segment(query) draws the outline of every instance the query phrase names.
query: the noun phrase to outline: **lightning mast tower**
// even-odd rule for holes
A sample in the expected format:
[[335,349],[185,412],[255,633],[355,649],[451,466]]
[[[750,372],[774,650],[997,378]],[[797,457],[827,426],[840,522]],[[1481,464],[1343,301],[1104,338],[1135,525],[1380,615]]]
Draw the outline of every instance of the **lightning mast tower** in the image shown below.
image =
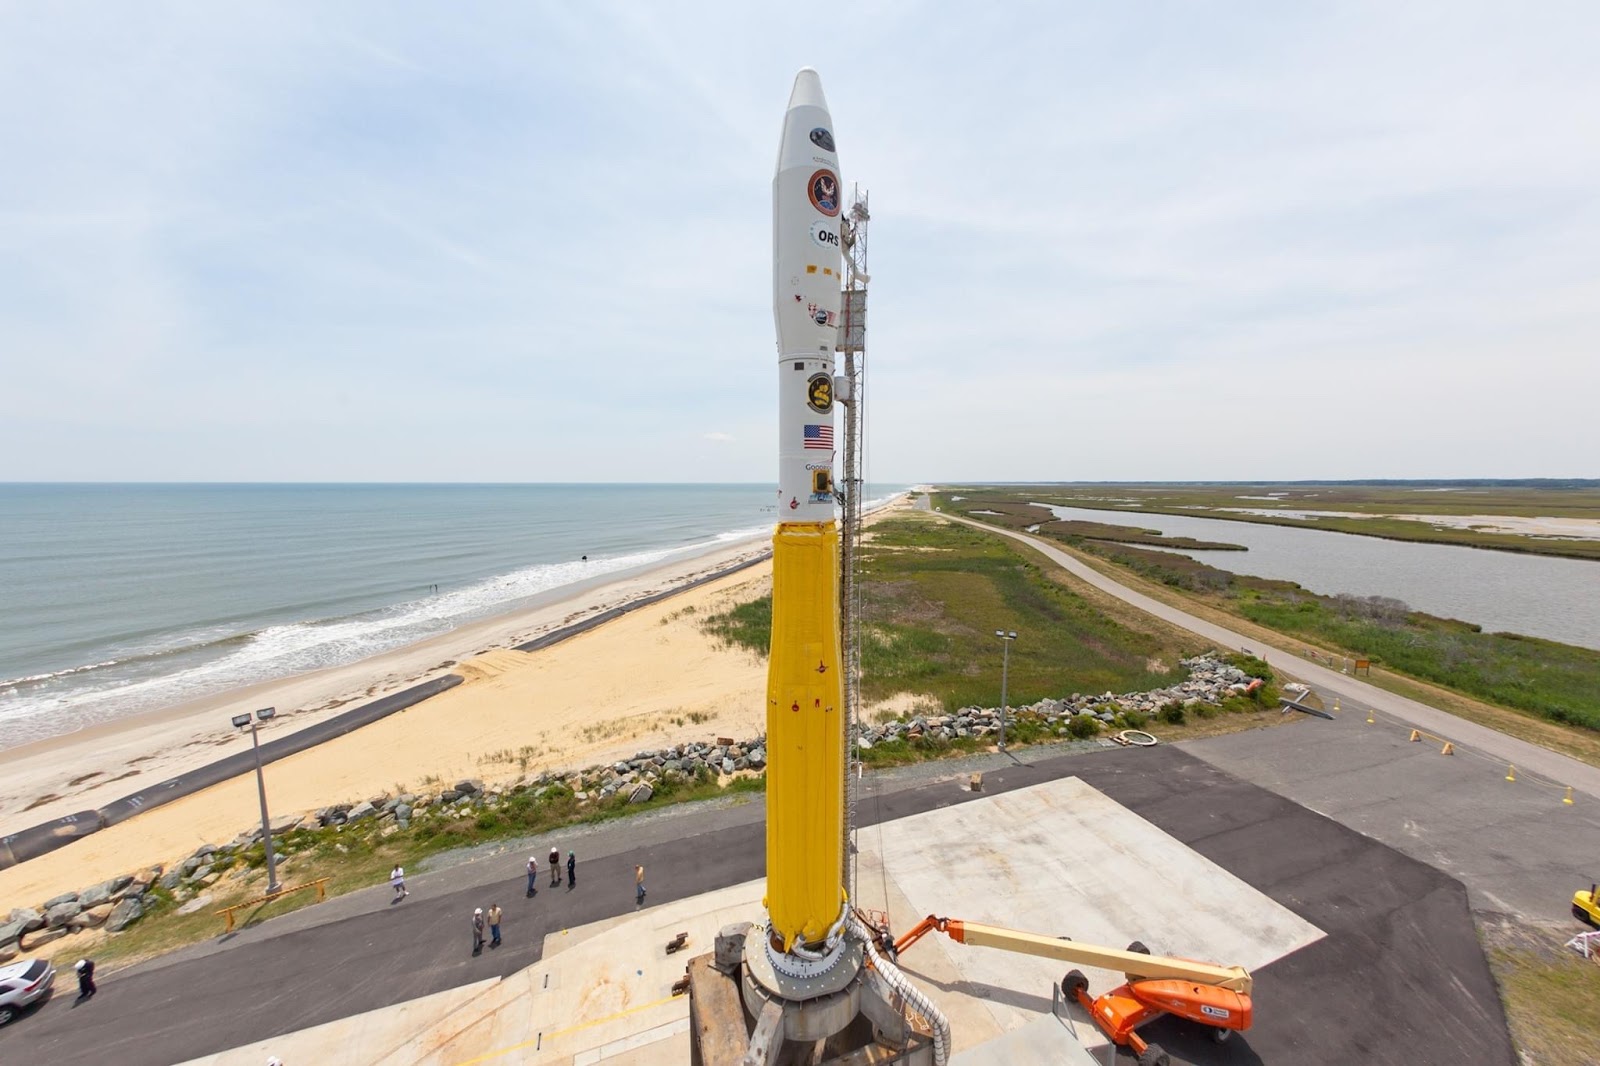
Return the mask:
[[858,898],[856,831],[861,766],[859,760],[861,662],[860,657],[861,600],[858,570],[865,478],[865,375],[868,244],[869,196],[856,185],[847,217],[840,221],[844,272],[838,350],[845,363],[836,396],[844,408],[843,471],[841,483],[841,554],[840,611],[847,734],[845,848],[847,867],[847,888],[852,899]]

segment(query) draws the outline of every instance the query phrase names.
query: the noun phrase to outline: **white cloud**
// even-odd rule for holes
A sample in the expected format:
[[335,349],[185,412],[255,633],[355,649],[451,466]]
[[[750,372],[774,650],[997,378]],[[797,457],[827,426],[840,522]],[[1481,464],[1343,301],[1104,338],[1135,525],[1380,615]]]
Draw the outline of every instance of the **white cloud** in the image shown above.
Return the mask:
[[769,268],[771,165],[792,70],[819,65],[834,112],[846,177],[873,191],[869,474],[877,480],[1592,475],[1600,428],[1589,409],[1600,390],[1600,140],[1589,135],[1600,79],[1589,50],[1600,16],[1590,5],[1346,4],[1313,8],[1002,8],[976,21],[965,7],[899,2],[854,9],[847,35],[801,33],[791,13],[731,3],[668,17],[637,5],[479,5],[470,18],[372,5],[9,10],[0,14],[0,116],[9,136],[0,212],[0,352],[10,404],[0,427],[0,479],[769,480],[776,422]]

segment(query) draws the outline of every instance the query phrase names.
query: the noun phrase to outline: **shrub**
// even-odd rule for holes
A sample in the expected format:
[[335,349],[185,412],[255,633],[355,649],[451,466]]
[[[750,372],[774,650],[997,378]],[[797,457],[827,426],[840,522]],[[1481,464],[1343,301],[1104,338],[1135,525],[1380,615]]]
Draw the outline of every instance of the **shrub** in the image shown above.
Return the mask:
[[1163,705],[1160,710],[1160,717],[1162,721],[1174,725],[1182,725],[1186,719],[1185,710],[1181,701],[1173,700]]
[[1119,717],[1122,727],[1126,729],[1142,729],[1148,722],[1148,717],[1138,710],[1124,710]]
[[1071,736],[1078,739],[1087,739],[1097,735],[1100,730],[1100,722],[1092,715],[1084,715],[1080,714],[1072,717],[1067,726],[1068,731]]

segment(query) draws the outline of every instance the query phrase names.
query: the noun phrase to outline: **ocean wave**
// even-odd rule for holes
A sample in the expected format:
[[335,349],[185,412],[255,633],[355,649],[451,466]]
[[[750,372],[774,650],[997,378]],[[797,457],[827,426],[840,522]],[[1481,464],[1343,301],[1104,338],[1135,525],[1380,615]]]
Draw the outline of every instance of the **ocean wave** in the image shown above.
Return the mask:
[[51,720],[47,729],[28,731],[47,736],[94,721],[210,695],[235,687],[349,663],[446,632],[458,626],[512,610],[538,596],[578,583],[645,567],[679,556],[760,534],[759,528],[736,530],[682,546],[633,552],[612,557],[538,564],[491,577],[457,588],[349,616],[273,625],[249,633],[212,634],[209,639],[178,640],[169,635],[157,650],[0,683],[0,721]]

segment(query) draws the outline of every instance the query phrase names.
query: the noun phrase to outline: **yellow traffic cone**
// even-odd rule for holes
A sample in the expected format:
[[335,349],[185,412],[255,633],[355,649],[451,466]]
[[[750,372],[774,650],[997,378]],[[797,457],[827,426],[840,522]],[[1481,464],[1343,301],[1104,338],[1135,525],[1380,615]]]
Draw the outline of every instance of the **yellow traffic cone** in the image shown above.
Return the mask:
[[1566,805],[1573,805],[1573,786],[1566,786],[1566,793],[1563,802]]
[[1504,779],[1510,783],[1516,781],[1515,769],[1514,765],[1508,765],[1508,772]]

